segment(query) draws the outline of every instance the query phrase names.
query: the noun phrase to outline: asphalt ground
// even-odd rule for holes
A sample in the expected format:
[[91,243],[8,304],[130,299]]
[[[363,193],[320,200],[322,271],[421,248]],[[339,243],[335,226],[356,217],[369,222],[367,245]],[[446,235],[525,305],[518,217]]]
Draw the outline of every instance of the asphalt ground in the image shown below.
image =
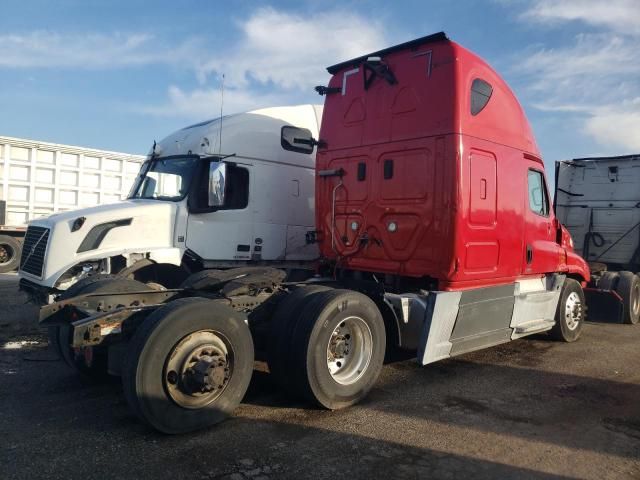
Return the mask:
[[233,418],[211,429],[177,437],[159,434],[139,422],[127,407],[118,379],[106,384],[92,384],[82,380],[48,349],[46,337],[36,325],[37,312],[18,291],[15,275],[0,275],[0,479],[62,478],[210,479],[325,478],[337,479],[382,478],[593,478],[640,478],[640,326],[588,322],[578,343],[561,344],[540,335],[420,368],[412,359],[387,364],[376,387],[364,402],[347,410],[332,412],[318,410],[289,399],[275,387],[263,365],[258,364],[248,393]]

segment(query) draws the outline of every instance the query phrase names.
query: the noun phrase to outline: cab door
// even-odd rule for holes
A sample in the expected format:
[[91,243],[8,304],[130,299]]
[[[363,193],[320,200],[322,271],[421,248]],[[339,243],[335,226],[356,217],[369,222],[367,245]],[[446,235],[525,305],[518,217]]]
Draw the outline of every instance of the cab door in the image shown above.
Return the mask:
[[[207,199],[210,193],[214,195],[220,192],[224,192],[224,201],[212,211],[198,213],[190,212],[188,219],[186,242],[187,247],[205,260],[214,261],[245,261],[251,259],[251,247],[254,235],[254,218],[251,206],[250,183],[253,179],[251,174],[252,165],[212,161],[211,164],[226,164],[225,172],[214,186],[211,180],[200,182],[200,191],[193,192],[194,195],[201,195],[200,204],[207,205]],[[205,172],[205,176],[210,171],[208,165]]]
[[525,203],[524,207],[525,223],[525,237],[523,257],[523,274],[536,274],[557,271],[560,249],[556,241],[556,234],[553,222],[553,215],[550,208],[550,201],[544,173],[541,163],[532,160],[524,159],[527,166],[524,173],[525,177]]

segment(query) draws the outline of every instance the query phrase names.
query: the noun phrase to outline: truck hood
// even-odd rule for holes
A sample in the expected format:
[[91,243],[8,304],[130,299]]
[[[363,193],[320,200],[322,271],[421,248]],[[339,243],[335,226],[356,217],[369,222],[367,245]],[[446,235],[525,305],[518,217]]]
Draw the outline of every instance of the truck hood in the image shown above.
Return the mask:
[[[50,230],[49,239],[44,260],[43,277],[36,282],[51,287],[69,268],[82,262],[130,253],[141,253],[173,247],[174,226],[178,205],[172,202],[136,199],[60,213],[32,221],[29,225],[44,227]],[[84,222],[78,230],[72,231],[73,223],[83,216]],[[21,275],[29,276],[22,271]]]

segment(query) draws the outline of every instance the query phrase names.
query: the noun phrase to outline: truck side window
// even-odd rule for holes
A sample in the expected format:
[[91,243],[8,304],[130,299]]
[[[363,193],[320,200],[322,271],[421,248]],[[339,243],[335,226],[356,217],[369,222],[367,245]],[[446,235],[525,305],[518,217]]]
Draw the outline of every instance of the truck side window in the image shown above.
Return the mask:
[[490,100],[492,93],[492,87],[488,82],[477,78],[473,80],[471,88],[471,114],[474,116],[482,111]]
[[543,173],[537,170],[529,169],[528,172],[528,185],[529,205],[531,210],[535,213],[542,216],[549,216],[549,203],[547,193],[545,186]]
[[227,175],[226,196],[224,209],[243,209],[247,207],[249,194],[249,173],[247,169],[235,165],[229,164],[228,166]]

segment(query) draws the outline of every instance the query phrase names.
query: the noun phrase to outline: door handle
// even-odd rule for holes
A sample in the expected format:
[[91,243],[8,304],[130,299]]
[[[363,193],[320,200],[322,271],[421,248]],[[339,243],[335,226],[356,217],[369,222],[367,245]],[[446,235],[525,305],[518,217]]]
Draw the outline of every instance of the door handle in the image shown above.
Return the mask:
[[527,264],[531,264],[533,259],[533,250],[531,246],[532,245],[527,244],[526,249],[526,262]]

